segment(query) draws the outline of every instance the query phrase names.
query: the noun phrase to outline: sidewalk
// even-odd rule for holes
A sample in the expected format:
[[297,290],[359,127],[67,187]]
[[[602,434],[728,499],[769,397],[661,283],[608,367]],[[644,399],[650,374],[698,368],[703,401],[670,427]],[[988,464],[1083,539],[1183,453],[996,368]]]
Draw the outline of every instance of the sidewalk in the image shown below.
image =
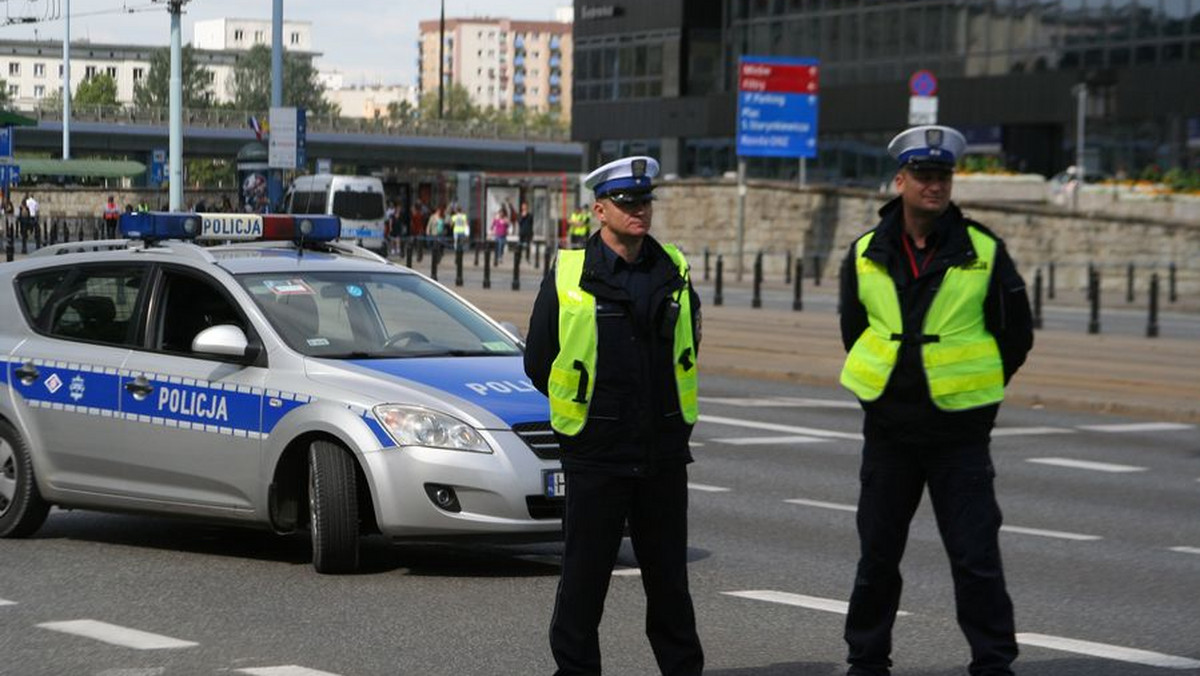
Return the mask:
[[[1132,335],[1095,335],[1057,330],[1037,331],[1033,352],[1006,392],[1009,404],[1109,413],[1165,421],[1200,423],[1200,341],[1166,338],[1149,339]],[[733,376],[836,387],[844,357],[837,317],[829,302],[805,301],[805,311],[797,312],[774,307],[712,306],[710,288],[701,290],[703,307],[702,372]],[[478,277],[469,277],[463,287],[453,288],[453,276],[443,282],[500,321],[510,321],[526,332],[539,277],[523,274],[519,293],[511,290],[511,274],[492,279],[493,289],[483,290]]]

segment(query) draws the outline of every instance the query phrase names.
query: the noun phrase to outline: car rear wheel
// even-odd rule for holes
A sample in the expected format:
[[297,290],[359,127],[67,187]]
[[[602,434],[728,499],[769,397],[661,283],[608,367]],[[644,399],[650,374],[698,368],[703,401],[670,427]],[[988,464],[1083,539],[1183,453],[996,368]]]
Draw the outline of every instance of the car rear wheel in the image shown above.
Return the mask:
[[0,537],[9,538],[25,537],[34,533],[46,519],[49,506],[42,498],[37,488],[28,447],[17,431],[6,422],[0,421]]
[[325,574],[351,573],[357,569],[359,557],[359,534],[355,469],[354,460],[343,447],[327,441],[316,441],[309,448],[309,486],[310,527],[313,553],[313,565],[317,572]]

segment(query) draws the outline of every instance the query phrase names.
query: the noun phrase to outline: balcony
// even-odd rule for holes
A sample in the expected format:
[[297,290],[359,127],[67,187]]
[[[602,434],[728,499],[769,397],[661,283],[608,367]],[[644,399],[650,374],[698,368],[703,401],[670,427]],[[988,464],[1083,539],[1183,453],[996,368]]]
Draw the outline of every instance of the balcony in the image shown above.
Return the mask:
[[549,63],[550,68],[557,68],[561,66],[561,57],[555,55],[550,57]]

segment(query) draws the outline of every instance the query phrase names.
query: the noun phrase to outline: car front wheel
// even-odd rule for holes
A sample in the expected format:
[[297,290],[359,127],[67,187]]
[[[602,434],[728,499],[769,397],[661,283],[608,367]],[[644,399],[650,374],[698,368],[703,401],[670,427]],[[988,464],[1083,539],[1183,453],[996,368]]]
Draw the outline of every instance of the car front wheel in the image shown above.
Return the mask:
[[6,422],[0,420],[0,538],[21,538],[33,534],[45,520],[50,506],[40,496],[36,483],[28,447],[18,432]]
[[343,447],[327,441],[316,441],[309,448],[309,486],[310,527],[313,553],[313,565],[317,572],[325,574],[351,573],[357,570],[359,558],[359,530],[357,508],[356,481],[354,460]]

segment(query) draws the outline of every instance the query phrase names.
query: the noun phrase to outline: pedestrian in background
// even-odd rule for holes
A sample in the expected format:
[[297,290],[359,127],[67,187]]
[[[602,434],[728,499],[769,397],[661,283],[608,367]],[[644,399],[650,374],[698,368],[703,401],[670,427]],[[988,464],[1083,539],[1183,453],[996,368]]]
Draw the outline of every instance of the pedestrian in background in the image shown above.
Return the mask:
[[106,233],[106,237],[113,238],[116,236],[118,220],[120,215],[120,208],[117,204],[113,195],[109,195],[106,203],[103,208],[103,217]]
[[494,240],[495,252],[495,261],[498,266],[502,262],[509,226],[509,219],[503,208],[497,212],[491,224],[491,234]]
[[601,226],[581,250],[559,250],[555,271],[545,276],[532,312],[524,367],[533,384],[550,399],[551,424],[562,447],[562,464],[566,477],[565,537],[561,575],[550,630],[550,645],[560,676],[601,673],[599,629],[605,598],[627,522],[647,599],[646,632],[662,675],[689,676],[701,674],[704,661],[687,580],[687,464],[692,461],[688,441],[698,416],[696,354],[699,343],[699,298],[691,287],[686,260],[675,246],[661,244],[651,237],[653,179],[659,164],[650,157],[630,157],[601,166],[586,177],[584,185],[595,192],[594,212]]
[[518,231],[519,255],[523,252],[527,262],[531,254],[531,249],[533,234],[533,217],[529,210],[527,202],[521,202],[518,220]]
[[951,567],[959,624],[971,648],[971,676],[1010,676],[1017,653],[1012,603],[1006,589],[998,542],[1001,515],[994,492],[989,439],[1005,388],[1032,348],[1032,320],[1025,286],[999,236],[966,217],[951,200],[954,166],[967,144],[961,133],[945,126],[920,126],[899,133],[887,148],[900,165],[894,183],[899,195],[880,210],[881,221],[853,244],[841,270],[841,334],[848,354],[840,382],[858,397],[864,411],[864,442],[857,521],[861,552],[845,626],[850,676],[889,675],[892,630],[903,585],[899,569],[911,521],[926,485]]

